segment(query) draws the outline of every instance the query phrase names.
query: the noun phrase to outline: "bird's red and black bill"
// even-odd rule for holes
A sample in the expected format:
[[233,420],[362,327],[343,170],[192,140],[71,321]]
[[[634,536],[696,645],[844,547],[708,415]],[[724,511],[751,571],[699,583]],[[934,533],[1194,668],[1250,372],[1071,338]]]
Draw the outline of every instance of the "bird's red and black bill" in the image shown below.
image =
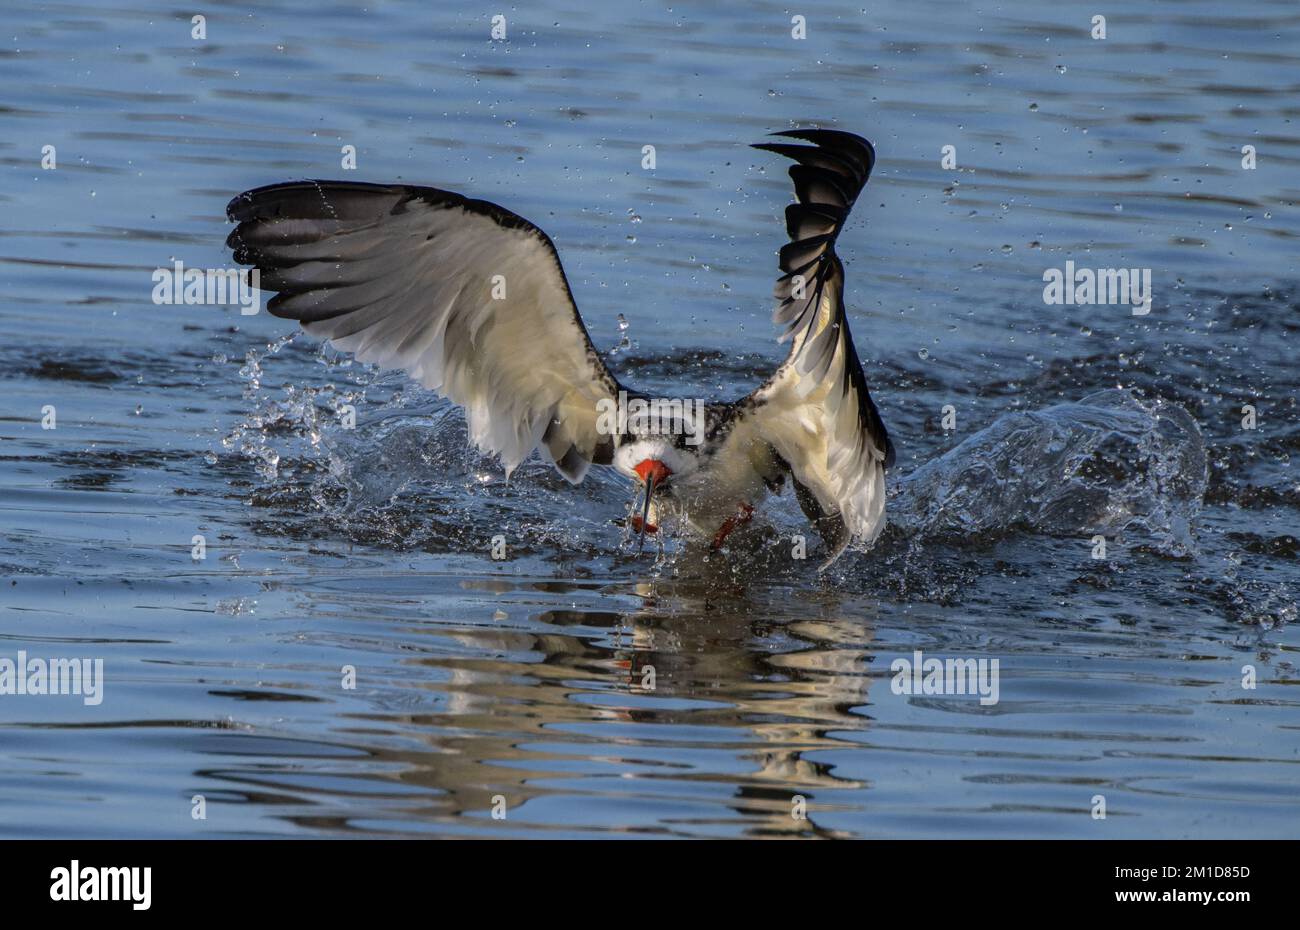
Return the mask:
[[646,532],[655,533],[659,527],[649,525],[649,511],[655,488],[670,475],[671,471],[662,461],[646,459],[633,468],[646,486],[641,515],[638,522],[634,517],[633,525],[639,534],[638,555],[643,549]]

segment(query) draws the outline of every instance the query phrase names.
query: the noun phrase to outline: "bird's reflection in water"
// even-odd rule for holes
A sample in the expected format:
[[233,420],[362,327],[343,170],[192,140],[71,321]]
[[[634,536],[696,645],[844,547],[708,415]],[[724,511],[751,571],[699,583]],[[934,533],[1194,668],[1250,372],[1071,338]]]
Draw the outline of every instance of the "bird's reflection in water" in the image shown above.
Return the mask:
[[[715,578],[633,584],[621,594],[642,606],[627,612],[559,608],[533,614],[530,631],[510,622],[413,626],[402,631],[419,651],[421,632],[440,641],[419,658],[402,660],[422,671],[415,687],[436,693],[433,712],[402,712],[383,707],[348,722],[346,741],[368,753],[362,779],[386,779],[401,789],[366,794],[365,824],[353,823],[348,804],[313,792],[314,809],[284,808],[280,815],[315,830],[384,829],[374,805],[382,805],[393,832],[487,835],[595,835],[623,833],[694,836],[839,836],[819,822],[828,812],[860,805],[862,783],[837,777],[826,752],[852,745],[836,735],[865,728],[872,623],[869,605],[847,605],[840,595],[752,596]],[[564,583],[493,583],[507,587],[564,588]]]

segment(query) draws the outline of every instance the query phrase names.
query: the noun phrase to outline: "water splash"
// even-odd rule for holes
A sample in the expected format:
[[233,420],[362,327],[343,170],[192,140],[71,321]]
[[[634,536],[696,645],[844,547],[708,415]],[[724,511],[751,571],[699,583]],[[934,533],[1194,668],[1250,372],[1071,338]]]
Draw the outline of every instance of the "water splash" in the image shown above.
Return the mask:
[[940,457],[915,470],[901,482],[890,505],[890,521],[913,536],[949,538],[993,537],[1019,528],[1052,535],[1120,535],[1139,538],[1166,555],[1187,556],[1196,551],[1190,525],[1199,510],[1207,481],[1206,446],[1196,422],[1181,406],[1159,399],[1144,400],[1125,390],[1108,390],[1041,410],[1007,414]]
[[[326,515],[329,532],[380,545],[477,552],[483,540],[499,532],[536,553],[558,544],[567,556],[594,557],[616,551],[621,530],[615,525],[613,501],[626,492],[615,477],[594,472],[581,487],[571,488],[541,461],[530,460],[508,484],[492,461],[470,446],[459,413],[421,391],[397,389],[388,399],[369,398],[356,429],[341,428],[338,415],[383,385],[328,385],[304,389],[288,384],[268,396],[261,370],[265,355],[250,352],[241,371],[257,403],[251,414],[222,441],[225,448],[252,462],[261,481],[253,502],[285,511]],[[990,538],[1026,531],[1062,536],[1102,534],[1180,557],[1195,552],[1191,529],[1207,483],[1207,455],[1199,428],[1184,408],[1161,399],[1144,400],[1125,390],[1109,390],[1039,411],[1010,413],[904,478],[893,491],[889,520],[915,547],[928,541]],[[323,352],[318,359],[333,368],[336,360]]]
[[248,495],[260,530],[302,538],[334,538],[389,549],[488,554],[493,536],[505,536],[512,558],[525,552],[559,560],[574,557],[598,557],[616,545],[618,530],[606,505],[614,478],[595,474],[579,488],[572,488],[548,465],[533,457],[507,482],[497,461],[472,447],[459,409],[408,383],[402,374],[361,369],[345,372],[352,360],[323,347],[314,356],[338,380],[304,388],[266,373],[285,340],[248,352],[239,371],[250,410],[220,442],[224,460],[213,453],[209,465],[251,465],[256,478]]

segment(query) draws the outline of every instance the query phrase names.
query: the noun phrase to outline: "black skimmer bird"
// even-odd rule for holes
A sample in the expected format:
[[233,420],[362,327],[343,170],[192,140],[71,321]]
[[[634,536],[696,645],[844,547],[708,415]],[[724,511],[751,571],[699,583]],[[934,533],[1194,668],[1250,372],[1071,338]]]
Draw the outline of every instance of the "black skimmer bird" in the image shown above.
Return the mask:
[[872,399],[851,335],[843,297],[844,271],[835,243],[875,163],[874,149],[864,138],[842,131],[811,129],[774,134],[787,139],[753,146],[789,158],[797,201],[785,209],[790,242],[780,249],[774,320],[784,326],[790,354],[766,382],[739,401],[711,403],[649,397],[626,387],[612,374],[587,334],[553,242],[539,227],[500,206],[436,188],[332,181],[300,181],[257,188],[232,199],[227,215],[238,224],[227,239],[236,262],[258,268],[261,288],[279,292],[267,309],[363,361],[398,369],[464,408],[474,444],[500,457],[508,474],[537,449],[572,483],[581,482],[592,464],[610,466],[639,485],[638,512],[630,522],[642,536],[657,529],[665,510],[716,548],[789,478],[801,508],[823,537],[831,563],[852,540],[871,544],[885,524],[885,469],[893,463],[893,446]]

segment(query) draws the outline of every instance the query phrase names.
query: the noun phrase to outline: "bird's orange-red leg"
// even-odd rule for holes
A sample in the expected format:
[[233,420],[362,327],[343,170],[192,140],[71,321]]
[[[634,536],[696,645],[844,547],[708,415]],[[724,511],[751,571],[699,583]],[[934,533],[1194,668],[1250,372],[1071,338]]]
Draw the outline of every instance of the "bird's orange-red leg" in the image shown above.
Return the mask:
[[745,524],[752,518],[753,506],[743,502],[738,505],[737,512],[726,520],[716,533],[712,543],[713,551],[720,549],[728,535],[739,526]]

